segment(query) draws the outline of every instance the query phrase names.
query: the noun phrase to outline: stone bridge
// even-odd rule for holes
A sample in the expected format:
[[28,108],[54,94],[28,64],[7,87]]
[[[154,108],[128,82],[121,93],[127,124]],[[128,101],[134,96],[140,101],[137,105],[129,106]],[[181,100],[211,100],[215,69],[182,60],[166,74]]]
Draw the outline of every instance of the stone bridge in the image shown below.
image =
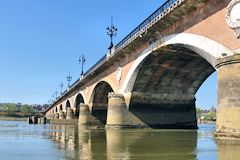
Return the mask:
[[218,79],[218,93],[217,126],[216,137],[223,138],[236,138],[240,137],[240,39],[240,0],[168,0],[112,49],[111,54],[106,54],[66,91],[46,110],[46,116],[50,119],[66,119],[78,118],[79,124],[98,125],[104,125],[107,127],[140,127],[163,128],[197,128],[195,101],[195,95],[200,86],[214,71],[217,71]]

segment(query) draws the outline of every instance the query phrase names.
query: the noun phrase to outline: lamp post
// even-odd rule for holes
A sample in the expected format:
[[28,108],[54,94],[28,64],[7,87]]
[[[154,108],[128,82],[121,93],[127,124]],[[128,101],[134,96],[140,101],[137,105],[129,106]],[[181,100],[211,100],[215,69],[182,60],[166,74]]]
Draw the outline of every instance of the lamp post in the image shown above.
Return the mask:
[[59,85],[60,89],[60,94],[62,95],[63,84],[62,81]]
[[111,17],[111,26],[106,28],[107,32],[107,33],[110,37],[110,45],[108,49],[109,49],[110,54],[111,54],[111,50],[113,47],[113,41],[112,43],[113,36],[116,36],[117,29],[113,24],[113,17]]
[[70,77],[70,73],[69,71],[69,75],[66,77],[68,82],[68,87],[70,87],[70,83],[72,79],[71,75]]
[[81,66],[82,67],[81,70],[80,78],[84,77],[83,76],[83,67],[84,65],[86,60],[84,54],[82,54],[79,58],[79,63]]

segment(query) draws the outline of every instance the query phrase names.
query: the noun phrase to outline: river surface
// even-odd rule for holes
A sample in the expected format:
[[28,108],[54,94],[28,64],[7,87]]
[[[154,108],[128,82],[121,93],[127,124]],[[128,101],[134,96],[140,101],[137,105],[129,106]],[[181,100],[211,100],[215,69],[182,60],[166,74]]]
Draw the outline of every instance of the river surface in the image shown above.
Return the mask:
[[219,144],[215,142],[213,135],[215,128],[215,124],[209,124],[199,125],[199,130],[171,130],[149,129],[86,129],[88,128],[69,125],[30,125],[25,122],[13,121],[0,121],[0,160],[65,160],[63,159],[71,160],[218,160],[216,159],[225,160],[240,160],[240,145],[233,145]]

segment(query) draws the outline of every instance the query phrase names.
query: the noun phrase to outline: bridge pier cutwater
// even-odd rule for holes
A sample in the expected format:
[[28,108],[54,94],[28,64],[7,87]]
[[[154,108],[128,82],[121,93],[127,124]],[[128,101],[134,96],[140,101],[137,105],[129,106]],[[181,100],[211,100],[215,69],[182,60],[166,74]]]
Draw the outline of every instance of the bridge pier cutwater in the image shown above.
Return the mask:
[[[197,129],[195,97],[198,90],[202,84],[213,72],[217,71],[218,81],[218,98],[216,139],[240,139],[240,58],[239,54],[240,48],[239,32],[240,28],[240,24],[236,23],[233,27],[230,19],[235,17],[240,18],[240,14],[232,16],[236,12],[231,13],[231,9],[239,10],[239,1],[229,0],[167,0],[157,11],[152,14],[132,32],[116,45],[114,51],[110,54],[106,54],[79,79],[65,91],[63,95],[56,100],[46,111],[46,116],[50,118],[58,118],[67,121],[79,115],[78,123],[82,125],[99,125],[107,127],[136,127]],[[60,112],[65,112],[66,116]]]
[[126,106],[126,103],[123,95],[121,94],[114,94],[110,93],[109,95],[108,93],[108,105],[107,120],[106,127],[109,128],[130,128],[148,127],[147,125],[140,120],[130,112],[129,111]]

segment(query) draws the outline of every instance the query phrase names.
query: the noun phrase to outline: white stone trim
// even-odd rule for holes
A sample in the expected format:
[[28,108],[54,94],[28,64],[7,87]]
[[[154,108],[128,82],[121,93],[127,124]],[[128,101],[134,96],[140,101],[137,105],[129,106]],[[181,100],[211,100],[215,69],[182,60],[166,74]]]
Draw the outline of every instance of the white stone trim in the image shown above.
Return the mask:
[[83,91],[83,90],[79,92],[77,92],[74,96],[74,101],[73,99],[74,103],[73,101],[73,107],[71,108],[76,108],[76,99],[79,94],[83,97],[84,103],[86,103],[86,97]]
[[225,15],[226,21],[227,23],[230,28],[234,30],[237,38],[240,38],[240,0],[232,0],[229,4],[227,8],[226,17]]

